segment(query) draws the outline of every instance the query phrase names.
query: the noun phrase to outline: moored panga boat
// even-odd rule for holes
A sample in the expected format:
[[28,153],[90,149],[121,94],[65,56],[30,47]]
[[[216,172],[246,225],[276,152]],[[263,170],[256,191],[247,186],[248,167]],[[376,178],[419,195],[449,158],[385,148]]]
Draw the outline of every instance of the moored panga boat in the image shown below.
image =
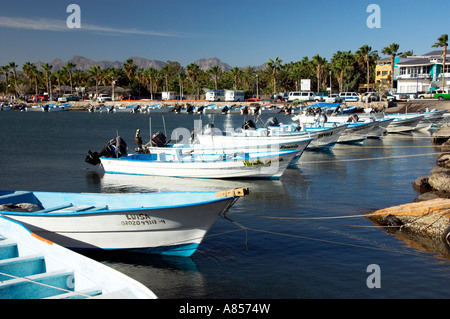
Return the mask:
[[19,222],[36,234],[62,246],[76,250],[129,250],[138,252],[182,256],[192,256],[208,231],[220,214],[225,214],[238,198],[248,193],[248,189],[238,189],[225,192],[185,192],[106,194],[14,191],[0,191],[0,204],[31,207],[30,211],[8,211],[4,208],[0,210],[0,215]]
[[[100,164],[106,173],[121,174],[177,177],[184,178],[207,178],[211,179],[248,178],[279,179],[291,162],[297,159],[307,144],[301,149],[250,152],[238,151],[223,153],[213,149],[211,154],[195,152],[189,154],[183,153],[182,148],[170,148],[154,153],[128,153],[127,145],[120,136],[108,142],[100,153],[89,151],[85,161],[93,165]],[[308,143],[313,139],[308,139]]]
[[135,280],[107,266],[52,242],[33,233],[21,224],[4,217],[0,217],[0,299],[82,299],[87,298],[156,299],[155,294],[149,289]]

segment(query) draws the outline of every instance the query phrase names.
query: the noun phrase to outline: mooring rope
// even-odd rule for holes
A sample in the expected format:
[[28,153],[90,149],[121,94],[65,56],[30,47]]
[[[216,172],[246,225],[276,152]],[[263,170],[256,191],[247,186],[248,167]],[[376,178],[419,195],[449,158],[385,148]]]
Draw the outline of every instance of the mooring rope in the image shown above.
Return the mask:
[[86,297],[90,298],[92,296],[84,294],[83,293],[70,290],[63,288],[58,287],[43,283],[34,280],[28,279],[30,278],[16,276],[9,274],[1,272],[0,273],[0,274],[5,276],[10,277],[13,279],[22,279],[34,284],[40,285],[45,287],[54,289],[62,291],[65,293],[71,293]]

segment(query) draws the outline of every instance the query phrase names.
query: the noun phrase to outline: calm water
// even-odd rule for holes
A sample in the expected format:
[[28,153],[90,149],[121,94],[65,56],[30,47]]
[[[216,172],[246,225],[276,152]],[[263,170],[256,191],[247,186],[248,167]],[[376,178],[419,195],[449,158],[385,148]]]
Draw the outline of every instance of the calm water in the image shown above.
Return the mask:
[[[237,223],[220,217],[192,258],[172,258],[131,254],[96,254],[91,256],[147,285],[161,298],[372,298],[447,298],[450,281],[450,251],[448,247],[428,240],[389,232],[376,226],[361,215],[371,210],[411,202],[417,195],[410,185],[417,177],[427,175],[435,165],[436,151],[431,145],[429,133],[416,133],[409,135],[390,135],[379,140],[367,140],[363,146],[337,146],[330,152],[305,152],[296,168],[289,168],[279,181],[218,181],[116,176],[105,176],[96,168],[83,161],[88,150],[100,151],[106,142],[118,132],[133,150],[135,130],[139,127],[146,142],[151,132],[164,131],[164,124],[168,135],[176,128],[194,129],[194,120],[202,119],[203,124],[214,122],[216,127],[240,127],[245,119],[239,115],[155,115],[150,119],[146,114],[101,114],[78,112],[51,113],[31,112],[0,112],[0,189],[81,192],[116,192],[225,189],[230,187],[249,186],[251,194],[239,200],[227,216]],[[372,264],[379,265],[381,272],[381,288],[368,288],[366,281],[370,274],[366,268]],[[290,123],[290,118],[283,115],[276,115],[280,122]],[[336,220],[322,218],[345,216]]]

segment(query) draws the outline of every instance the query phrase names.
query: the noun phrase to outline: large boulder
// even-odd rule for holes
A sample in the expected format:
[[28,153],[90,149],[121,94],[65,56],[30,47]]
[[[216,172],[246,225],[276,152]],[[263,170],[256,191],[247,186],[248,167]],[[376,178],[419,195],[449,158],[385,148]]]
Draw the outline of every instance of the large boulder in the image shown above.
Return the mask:
[[431,187],[436,190],[442,192],[450,193],[450,168],[440,167],[438,166],[432,169],[428,178],[428,182]]

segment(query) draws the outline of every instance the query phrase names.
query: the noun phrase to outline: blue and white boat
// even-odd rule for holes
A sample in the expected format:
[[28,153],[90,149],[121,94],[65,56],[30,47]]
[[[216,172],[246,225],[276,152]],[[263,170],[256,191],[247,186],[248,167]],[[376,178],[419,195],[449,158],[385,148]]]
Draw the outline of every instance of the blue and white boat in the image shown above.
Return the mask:
[[[125,250],[146,253],[179,256],[191,256],[196,250],[209,230],[220,214],[226,214],[237,199],[247,193],[246,188],[222,192],[192,192],[142,193],[109,193],[105,194],[14,191],[0,191],[0,205],[7,205],[0,209],[0,217],[4,217],[21,223],[32,232],[64,247],[76,250]],[[10,207],[28,208],[21,211],[11,211]]]
[[156,295],[149,289],[135,280],[107,266],[61,246],[32,232],[20,223],[4,217],[0,217],[0,299],[82,299],[89,298],[156,299]]
[[139,109],[139,105],[137,104],[132,104],[134,105],[122,106],[114,106],[113,111],[113,113],[125,112],[132,113],[137,113]]
[[71,105],[70,103],[64,103],[66,104],[61,104],[57,105],[51,104],[41,106],[42,111],[45,112],[53,112],[64,111],[68,111]]
[[106,173],[138,175],[159,176],[190,178],[224,179],[253,178],[259,178],[276,179],[280,178],[288,166],[298,154],[298,150],[273,151],[249,153],[245,152],[218,154],[201,154],[195,153],[188,155],[183,154],[181,149],[177,148],[154,154],[129,153],[119,158],[105,157],[100,158],[101,166]]
[[[340,126],[329,128],[318,128],[310,131],[306,130],[306,126],[291,124],[280,124],[276,118],[273,117],[267,120],[265,127],[257,128],[252,121],[248,121],[243,125],[250,128],[239,129],[234,131],[221,132],[217,130],[213,131],[204,131],[196,136],[201,144],[221,144],[236,145],[242,143],[262,143],[284,145],[294,140],[305,138],[313,138],[306,148],[307,150],[316,149],[331,149],[337,142],[340,136],[346,128],[346,126]],[[245,125],[250,122],[252,125]]]
[[140,109],[140,113],[146,113],[150,114],[155,113],[167,113],[171,111],[173,106],[165,106],[165,107],[160,104],[153,104],[155,105],[150,105],[141,107]]

